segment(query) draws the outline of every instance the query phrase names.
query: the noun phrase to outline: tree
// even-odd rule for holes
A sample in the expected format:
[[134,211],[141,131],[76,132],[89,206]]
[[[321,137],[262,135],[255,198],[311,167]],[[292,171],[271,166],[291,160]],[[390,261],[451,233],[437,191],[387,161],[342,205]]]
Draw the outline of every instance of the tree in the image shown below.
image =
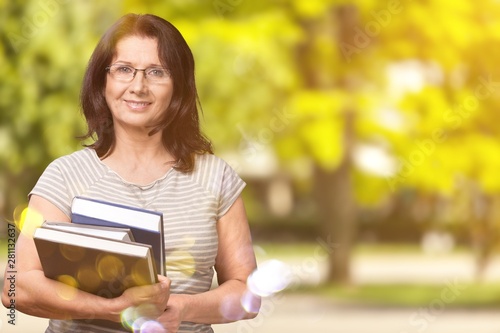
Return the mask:
[[[78,93],[85,65],[99,37],[118,17],[127,12],[152,12],[172,21],[186,37],[196,57],[199,93],[205,114],[204,128],[220,151],[234,151],[243,157],[243,163],[257,159],[260,152],[271,150],[279,157],[281,170],[293,174],[293,164],[312,176],[306,187],[317,194],[315,200],[325,230],[324,236],[339,244],[332,253],[329,280],[340,282],[349,281],[349,251],[356,238],[356,217],[360,208],[380,206],[402,191],[412,190],[421,198],[439,198],[448,202],[446,214],[430,216],[436,228],[469,227],[483,268],[491,251],[497,233],[497,206],[500,181],[496,174],[500,164],[496,111],[499,107],[500,74],[496,62],[499,24],[500,4],[487,0],[472,2],[389,1],[382,3],[372,1],[300,0],[247,1],[219,0],[205,2],[117,1],[102,3],[63,3],[56,0],[4,4],[2,9],[0,58],[5,65],[0,67],[0,180],[4,202],[2,215],[7,217],[23,199],[46,165],[56,157],[72,151],[80,145],[74,137],[85,132],[78,110]],[[473,208],[479,201],[485,209],[481,216]],[[467,208],[457,215],[455,202]]]

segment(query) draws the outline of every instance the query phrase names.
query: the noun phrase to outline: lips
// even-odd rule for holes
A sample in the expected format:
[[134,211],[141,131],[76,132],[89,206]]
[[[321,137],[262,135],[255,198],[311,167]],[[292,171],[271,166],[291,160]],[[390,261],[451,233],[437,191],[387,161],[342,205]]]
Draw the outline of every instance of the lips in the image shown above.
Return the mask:
[[142,101],[129,100],[125,100],[125,102],[131,109],[138,110],[144,109],[153,103],[150,102]]

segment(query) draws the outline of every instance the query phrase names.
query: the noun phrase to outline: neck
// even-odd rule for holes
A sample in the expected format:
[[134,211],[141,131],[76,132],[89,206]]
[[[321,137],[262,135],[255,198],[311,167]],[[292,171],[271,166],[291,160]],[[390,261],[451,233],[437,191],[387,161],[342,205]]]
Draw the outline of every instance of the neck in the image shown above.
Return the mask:
[[160,132],[152,136],[136,138],[129,136],[116,136],[115,146],[109,155],[106,156],[102,161],[121,176],[124,179],[130,182],[142,185],[148,184],[153,181],[161,177],[171,168],[175,165],[175,159],[163,145]]
[[148,131],[136,132],[121,130],[115,128],[115,146],[109,156],[122,156],[130,160],[152,160],[163,159],[174,160],[174,157],[170,155],[166,148],[164,146],[162,140],[162,133],[160,132],[150,135]]

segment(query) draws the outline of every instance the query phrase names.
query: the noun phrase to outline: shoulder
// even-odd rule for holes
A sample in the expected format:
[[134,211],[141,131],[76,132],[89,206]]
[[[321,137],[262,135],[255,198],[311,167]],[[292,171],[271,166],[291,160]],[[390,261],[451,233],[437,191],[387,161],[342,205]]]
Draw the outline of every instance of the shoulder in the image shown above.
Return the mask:
[[210,192],[217,200],[217,219],[224,215],[235,201],[241,193],[246,185],[234,169],[223,159],[212,154],[204,154],[202,155],[197,155],[195,162],[194,177],[197,183]]
[[218,180],[226,175],[231,174],[237,176],[237,172],[223,159],[215,155],[206,153],[207,154],[197,154],[195,157],[195,161],[194,168],[192,173],[194,177],[198,179],[202,179],[214,181]]
[[95,155],[95,151],[92,149],[88,148],[84,148],[80,150],[79,150],[67,155],[62,156],[54,160],[53,163],[71,163],[94,160]]
[[214,170],[214,171],[228,167],[228,165],[224,160],[217,156],[213,154],[206,153],[204,154],[197,154],[195,155],[195,159],[194,172],[202,172],[207,170],[208,169]]
[[97,155],[96,157],[95,151],[89,148],[86,148],[79,150],[67,155],[62,156],[54,160],[49,166],[56,167],[65,169],[69,167],[71,168],[76,167],[82,167],[83,165],[94,164],[96,163]]
[[213,191],[219,191],[231,183],[243,183],[243,182],[234,169],[223,159],[213,154],[198,154],[195,158],[195,162],[194,169],[191,176],[195,181],[204,187]]
[[101,178],[106,172],[106,167],[99,159],[95,151],[89,148],[85,148],[69,154],[62,156],[52,161],[46,169],[44,174],[49,175],[56,175],[65,179],[70,180],[88,183]]

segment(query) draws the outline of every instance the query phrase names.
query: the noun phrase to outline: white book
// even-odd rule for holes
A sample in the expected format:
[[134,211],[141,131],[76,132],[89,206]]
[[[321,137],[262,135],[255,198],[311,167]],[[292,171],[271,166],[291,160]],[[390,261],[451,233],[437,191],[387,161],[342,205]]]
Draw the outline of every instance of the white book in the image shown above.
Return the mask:
[[129,228],[107,227],[103,226],[91,225],[78,224],[66,222],[61,222],[45,221],[42,226],[45,228],[67,231],[88,235],[101,237],[111,239],[120,240],[124,241],[131,242],[135,241],[132,233]]

